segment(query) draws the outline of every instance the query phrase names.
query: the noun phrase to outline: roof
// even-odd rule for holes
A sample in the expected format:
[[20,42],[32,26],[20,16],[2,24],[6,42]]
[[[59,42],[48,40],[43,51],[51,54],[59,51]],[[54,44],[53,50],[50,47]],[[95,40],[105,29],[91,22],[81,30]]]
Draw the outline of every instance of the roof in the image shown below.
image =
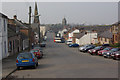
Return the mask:
[[76,36],[77,39],[80,39],[84,34],[85,36],[85,32],[81,32],[83,33],[80,33],[77,35]]
[[0,12],[0,16],[4,18],[8,18],[7,19],[9,18],[5,15],[1,13]]
[[112,38],[113,37],[112,33],[108,30],[109,31],[105,31],[99,35],[99,37],[108,38]]
[[8,31],[8,38],[12,37],[17,36],[16,32],[12,30],[12,29],[8,27],[7,29]]
[[20,33],[21,37],[23,40],[28,38],[29,37],[24,34],[25,33],[20,32],[19,35]]

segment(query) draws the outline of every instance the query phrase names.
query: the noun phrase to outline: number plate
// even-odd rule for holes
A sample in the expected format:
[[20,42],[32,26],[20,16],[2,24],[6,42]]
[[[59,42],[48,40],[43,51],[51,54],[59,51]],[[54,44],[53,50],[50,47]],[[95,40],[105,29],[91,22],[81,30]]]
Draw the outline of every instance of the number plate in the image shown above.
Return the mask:
[[22,62],[29,62],[29,60],[22,60]]

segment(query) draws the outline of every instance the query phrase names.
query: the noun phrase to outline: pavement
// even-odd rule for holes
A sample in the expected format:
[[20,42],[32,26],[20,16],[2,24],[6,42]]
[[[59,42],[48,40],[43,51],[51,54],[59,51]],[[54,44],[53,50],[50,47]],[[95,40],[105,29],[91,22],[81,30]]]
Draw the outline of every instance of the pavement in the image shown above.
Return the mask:
[[78,48],[71,48],[66,45],[63,43],[54,43],[53,40],[53,33],[48,33],[47,36],[48,38],[46,42],[47,44],[45,49],[43,49],[44,54],[43,58],[38,60],[39,62],[37,69],[33,69],[29,68],[20,70],[15,72],[10,75],[19,78],[52,78],[118,78],[118,61],[110,59],[107,59],[103,57],[99,56],[94,56],[90,55],[87,53],[83,53],[78,51]]
[[[1,70],[2,74],[2,78],[4,78],[10,74],[12,74],[10,73],[16,70],[16,61],[17,55],[20,53],[17,53],[11,56],[7,56],[9,57],[5,58],[1,61],[2,63],[1,62],[2,66],[2,72]],[[27,51],[28,50],[25,50],[21,52]]]

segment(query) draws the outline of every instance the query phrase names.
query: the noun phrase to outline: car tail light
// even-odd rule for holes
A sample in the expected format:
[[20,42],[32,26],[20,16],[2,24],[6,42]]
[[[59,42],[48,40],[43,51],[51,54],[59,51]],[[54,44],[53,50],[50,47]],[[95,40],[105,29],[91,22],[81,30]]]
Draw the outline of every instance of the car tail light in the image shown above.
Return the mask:
[[32,61],[34,62],[35,60],[33,57]]
[[16,60],[16,63],[18,63],[18,60]]

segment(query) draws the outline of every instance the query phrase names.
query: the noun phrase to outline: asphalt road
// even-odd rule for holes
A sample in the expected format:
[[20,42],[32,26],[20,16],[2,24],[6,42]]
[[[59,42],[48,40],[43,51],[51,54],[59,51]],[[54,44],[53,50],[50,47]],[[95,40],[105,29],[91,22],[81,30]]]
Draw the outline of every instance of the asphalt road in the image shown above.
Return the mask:
[[32,68],[24,69],[20,70],[13,73],[12,76],[16,76],[18,78],[117,78],[118,76],[118,61],[117,61],[110,59],[106,59],[102,57],[98,56],[93,56],[86,53],[82,53],[78,51],[78,48],[70,48],[66,45],[63,43],[54,43],[53,40],[53,33],[49,33],[47,34],[48,38],[46,42],[47,44],[46,48],[44,48],[44,57],[41,59],[39,59],[39,67],[38,65],[37,69],[30,69]]

